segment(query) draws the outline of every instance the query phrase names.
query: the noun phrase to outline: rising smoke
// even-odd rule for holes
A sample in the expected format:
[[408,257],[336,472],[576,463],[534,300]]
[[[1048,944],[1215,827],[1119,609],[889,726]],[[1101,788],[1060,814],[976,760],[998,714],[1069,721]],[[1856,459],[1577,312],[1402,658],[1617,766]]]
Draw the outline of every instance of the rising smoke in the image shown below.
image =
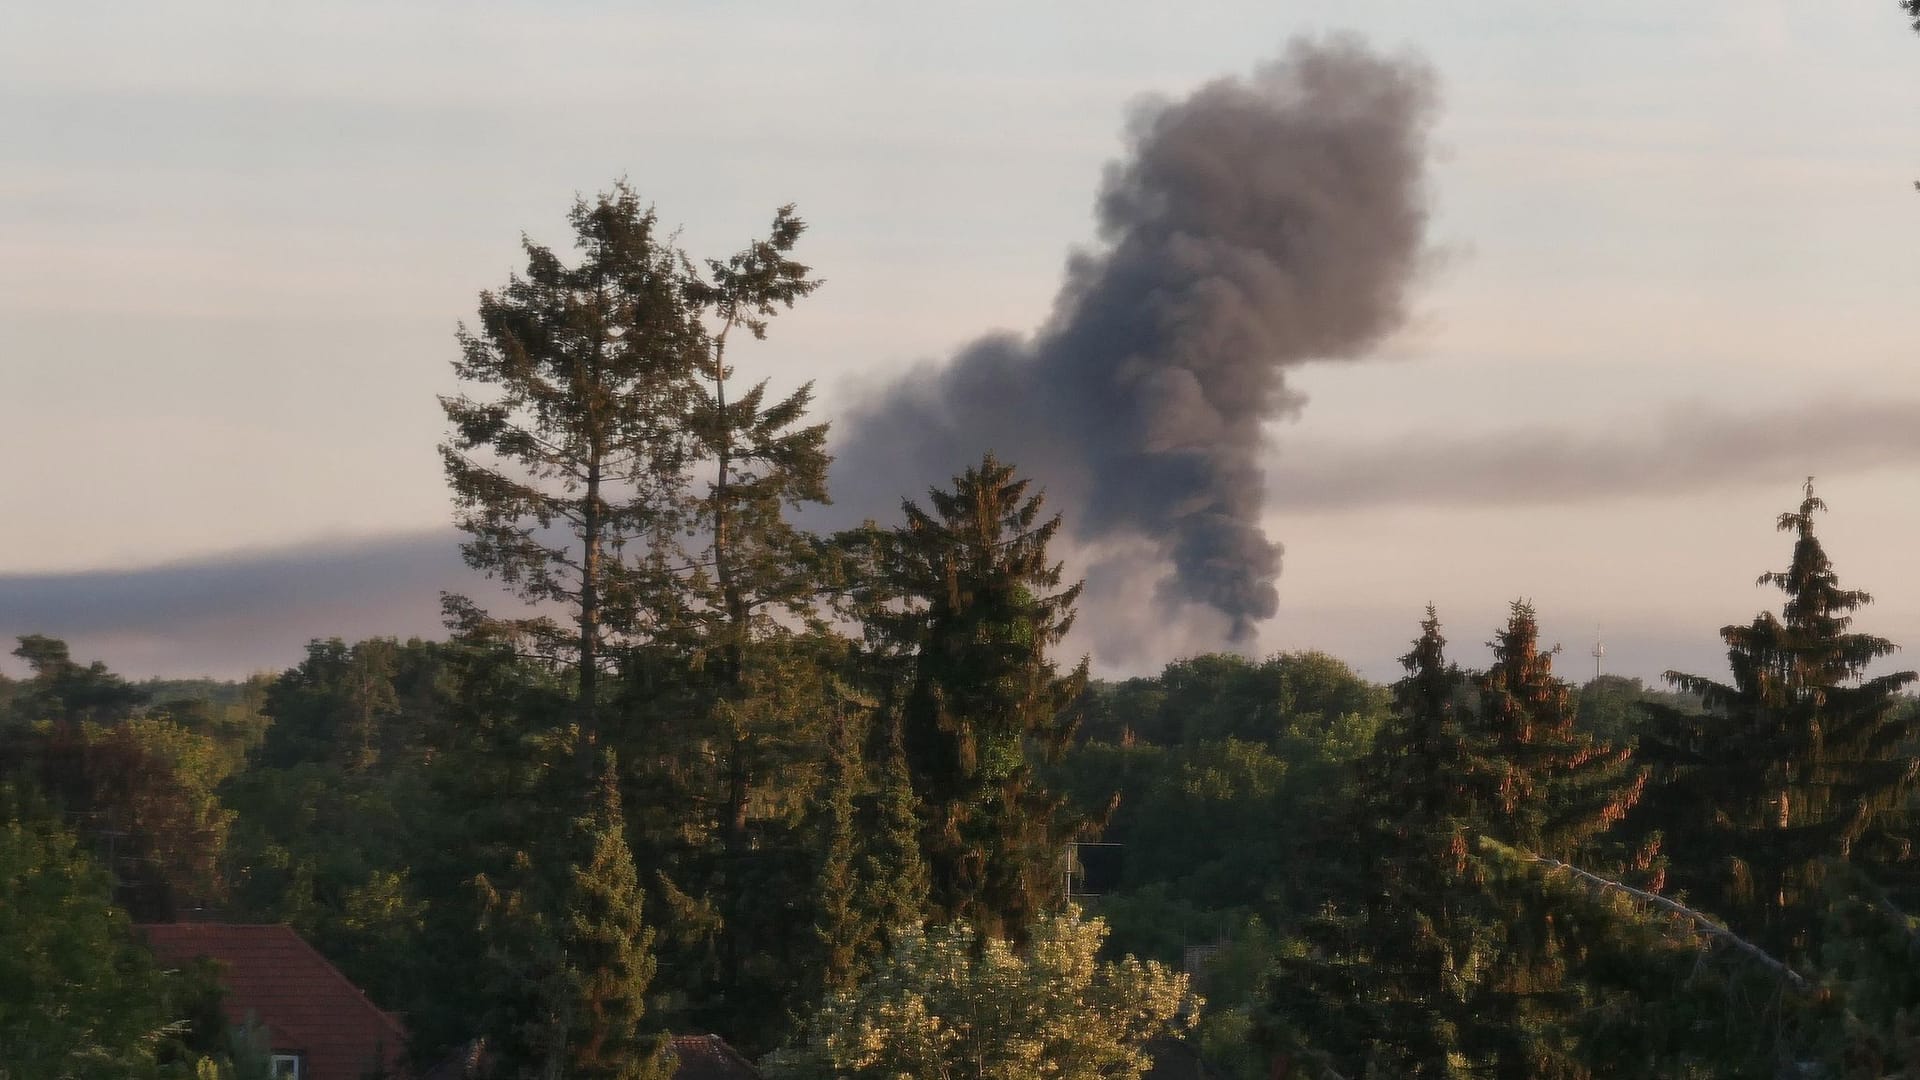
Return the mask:
[[1249,78],[1213,81],[1182,101],[1143,105],[1131,120],[1131,154],[1108,167],[1097,204],[1101,247],[1071,256],[1050,320],[1031,337],[990,336],[973,343],[944,366],[920,370],[863,402],[843,425],[834,484],[837,500],[867,509],[944,481],[990,448],[1038,481],[1080,545],[1152,551],[1161,603],[1205,605],[1223,614],[1236,640],[1276,610],[1281,547],[1263,531],[1265,424],[1298,409],[1304,400],[1286,385],[1286,369],[1312,360],[1360,358],[1404,322],[1407,292],[1424,256],[1426,135],[1434,109],[1433,78],[1417,61],[1382,57],[1352,38],[1297,42]]

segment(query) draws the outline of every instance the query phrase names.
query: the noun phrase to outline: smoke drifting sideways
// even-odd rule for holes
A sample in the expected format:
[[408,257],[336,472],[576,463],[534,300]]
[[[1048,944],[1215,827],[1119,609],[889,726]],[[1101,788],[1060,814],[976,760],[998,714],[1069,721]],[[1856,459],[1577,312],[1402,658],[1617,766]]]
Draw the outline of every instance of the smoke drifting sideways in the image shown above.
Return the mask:
[[460,591],[492,604],[498,591],[461,561],[458,535],[451,528],[221,553],[145,567],[32,574],[0,574],[0,672],[23,673],[7,656],[15,636],[39,632],[67,640],[79,660],[101,659],[121,675],[194,675],[239,678],[258,670],[279,670],[298,663],[309,640],[337,636],[352,641],[372,635],[441,637],[443,632],[438,596],[441,590]]
[[1276,613],[1282,549],[1263,529],[1265,424],[1297,412],[1305,400],[1286,385],[1286,369],[1314,360],[1361,359],[1405,321],[1408,294],[1425,260],[1427,134],[1435,111],[1435,80],[1424,63],[1379,55],[1354,37],[1296,42],[1249,77],[1215,80],[1184,99],[1139,105],[1129,125],[1130,154],[1107,167],[1097,205],[1100,246],[1071,256],[1050,319],[1030,337],[991,334],[967,346],[946,365],[922,368],[862,400],[842,424],[833,486],[838,504],[868,513],[946,481],[989,449],[1037,482],[1083,552],[1110,550],[1135,573],[1143,550],[1160,576],[1152,597],[1162,608],[1213,608],[1235,642]]
[[1543,426],[1476,435],[1406,437],[1373,444],[1295,446],[1267,479],[1273,504],[1295,512],[1362,510],[1380,506],[1439,505],[1454,507],[1590,501],[1609,497],[1652,496],[1720,489],[1736,484],[1770,484],[1790,493],[1807,474],[1824,477],[1920,464],[1920,401],[1829,398],[1789,407],[1739,412],[1696,404],[1676,405],[1658,413],[1619,417],[1602,431],[1581,435]]

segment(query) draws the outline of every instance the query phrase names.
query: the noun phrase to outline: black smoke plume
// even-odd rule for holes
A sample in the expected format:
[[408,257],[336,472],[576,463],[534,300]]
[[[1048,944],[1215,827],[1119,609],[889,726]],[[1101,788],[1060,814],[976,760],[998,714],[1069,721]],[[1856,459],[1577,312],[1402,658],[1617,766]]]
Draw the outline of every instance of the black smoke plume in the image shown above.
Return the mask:
[[1423,64],[1378,55],[1353,38],[1297,42],[1250,77],[1213,81],[1182,101],[1144,104],[1131,119],[1129,156],[1108,166],[1098,201],[1100,248],[1072,255],[1049,321],[1031,337],[985,336],[942,367],[920,370],[865,401],[847,421],[834,482],[837,498],[865,510],[944,481],[990,448],[1040,483],[1081,544],[1151,544],[1166,575],[1156,591],[1162,601],[1206,604],[1227,616],[1236,639],[1276,611],[1281,549],[1263,530],[1265,423],[1299,409],[1303,399],[1286,385],[1286,369],[1311,360],[1359,358],[1400,325],[1424,249],[1426,136],[1434,109],[1433,79]]

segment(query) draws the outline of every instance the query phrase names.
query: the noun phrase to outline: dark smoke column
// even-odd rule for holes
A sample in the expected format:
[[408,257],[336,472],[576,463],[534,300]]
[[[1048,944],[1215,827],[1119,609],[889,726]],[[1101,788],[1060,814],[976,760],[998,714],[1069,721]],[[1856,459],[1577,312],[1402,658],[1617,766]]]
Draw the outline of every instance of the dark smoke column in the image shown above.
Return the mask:
[[1303,400],[1286,386],[1285,369],[1312,359],[1358,359],[1403,323],[1408,289],[1423,256],[1425,142],[1434,104],[1433,79],[1423,64],[1377,55],[1353,38],[1299,42],[1248,78],[1217,80],[1180,102],[1146,106],[1132,119],[1130,157],[1108,166],[1099,203],[1101,250],[1074,255],[1049,322],[1029,340],[990,336],[969,347],[943,368],[919,372],[865,403],[850,420],[835,478],[836,497],[866,508],[949,477],[990,448],[1039,480],[1079,542],[1148,541],[1171,571],[1158,588],[1162,600],[1205,604],[1228,616],[1235,639],[1276,611],[1281,549],[1263,530],[1265,422],[1296,410]]

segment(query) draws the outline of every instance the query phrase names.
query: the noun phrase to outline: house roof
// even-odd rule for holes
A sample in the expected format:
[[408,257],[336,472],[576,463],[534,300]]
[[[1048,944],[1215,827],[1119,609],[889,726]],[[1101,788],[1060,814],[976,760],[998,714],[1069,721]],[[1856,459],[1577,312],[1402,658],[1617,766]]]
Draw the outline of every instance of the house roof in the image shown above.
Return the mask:
[[396,1018],[375,1006],[360,990],[288,926],[208,923],[147,924],[138,928],[157,958],[166,965],[183,966],[204,955],[221,966],[221,983],[227,992],[222,1005],[230,1021],[243,1023],[250,1015],[269,1029],[272,1050],[305,1054],[303,1080],[356,1080],[378,1066],[398,1074],[406,1041],[405,1030]]
[[755,1067],[717,1035],[677,1035],[671,1039],[671,1048],[676,1058],[674,1080],[758,1080],[762,1076]]

